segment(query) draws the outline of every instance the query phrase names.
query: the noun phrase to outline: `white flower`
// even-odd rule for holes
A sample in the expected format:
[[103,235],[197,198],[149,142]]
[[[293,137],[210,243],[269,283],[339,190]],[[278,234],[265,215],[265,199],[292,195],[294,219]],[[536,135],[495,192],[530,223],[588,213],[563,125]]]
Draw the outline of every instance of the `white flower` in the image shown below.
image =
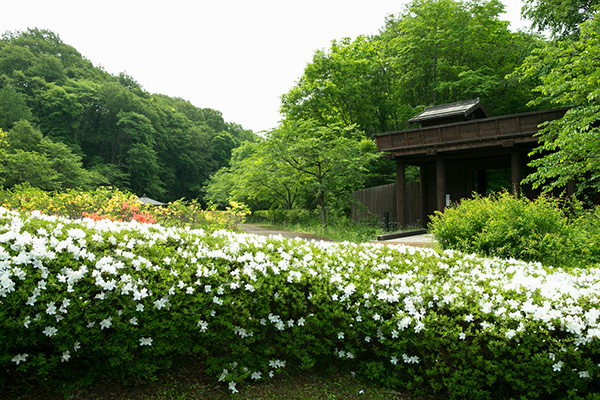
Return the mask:
[[557,363],[553,364],[553,371],[557,372],[561,370],[564,364],[562,361],[558,361]]
[[227,369],[224,369],[218,380],[220,381],[218,382],[221,382],[225,380],[228,374],[229,373]]
[[579,371],[579,377],[582,378],[588,378],[590,377],[589,372],[589,371],[585,370],[587,371]]
[[141,312],[145,311],[144,310],[144,305],[140,303],[138,305],[137,303],[136,310],[136,311]]
[[507,330],[507,331],[505,335],[507,339],[511,339],[516,335],[516,331],[512,329],[511,329]]
[[55,302],[49,302],[46,309],[46,313],[50,315],[55,315],[56,313],[56,309]]
[[410,364],[416,364],[420,361],[418,356],[408,356],[407,354],[403,354],[402,357],[404,362]]
[[345,332],[339,332],[338,335],[338,339],[344,339],[345,334],[343,333]]
[[261,372],[253,372],[251,375],[251,379],[258,380],[260,380],[262,376]]
[[43,331],[43,332],[46,336],[50,337],[54,336],[57,332],[58,331],[57,328],[51,326],[47,326]]
[[139,339],[140,341],[140,346],[151,346],[152,344],[153,339],[150,337],[147,338],[143,337]]
[[370,336],[366,336],[365,338],[365,342],[370,342],[371,341],[371,337]]
[[154,301],[154,305],[156,309],[161,310],[161,309],[166,307],[167,305],[168,299],[167,297],[163,297],[163,298]]
[[298,319],[297,324],[299,326],[304,326],[305,324],[305,319],[301,317],[301,318]]
[[469,314],[465,316],[464,319],[467,322],[472,322],[474,320],[474,316],[471,314]]
[[466,338],[466,334],[464,332],[460,332],[459,335],[459,339],[461,340],[465,340]]
[[67,351],[63,352],[61,358],[61,362],[65,362],[69,360],[70,358],[70,353],[67,349]]
[[238,390],[236,388],[236,382],[232,381],[230,382],[229,383],[229,390],[233,393],[238,393]]
[[394,365],[396,365],[398,361],[397,357],[396,356],[392,356],[390,362]]
[[110,317],[105,319],[100,322],[100,326],[101,330],[110,328],[110,327],[112,324],[112,320]]
[[23,326],[26,328],[28,328],[30,323],[31,323],[31,319],[30,316],[26,316],[24,320]]
[[81,347],[81,343],[78,341],[75,342],[73,347],[74,351],[78,351]]
[[138,325],[138,321],[136,317],[133,317],[129,320],[130,324],[134,325]]
[[274,359],[276,360],[270,360],[269,362],[269,366],[274,369],[281,368],[285,367],[286,362],[278,359]]
[[18,366],[21,362],[25,362],[28,355],[27,353],[22,353],[24,354],[18,354],[10,360],[16,363]]

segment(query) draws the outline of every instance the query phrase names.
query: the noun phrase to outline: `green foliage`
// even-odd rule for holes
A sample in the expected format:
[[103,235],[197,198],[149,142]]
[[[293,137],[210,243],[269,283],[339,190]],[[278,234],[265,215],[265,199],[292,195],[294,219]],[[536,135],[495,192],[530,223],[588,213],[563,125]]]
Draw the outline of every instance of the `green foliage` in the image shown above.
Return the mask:
[[593,17],[598,2],[594,0],[572,0],[568,1],[556,0],[523,0],[522,15],[531,21],[533,26],[541,31],[549,30],[555,37],[576,37],[579,32],[580,24]]
[[190,227],[197,229],[203,229],[210,232],[223,229],[236,230],[250,212],[244,204],[232,202],[223,212],[212,209],[202,209],[196,200],[187,201],[178,200],[159,207],[140,203],[139,198],[130,192],[123,192],[117,189],[100,187],[92,191],[83,192],[78,190],[55,192],[44,191],[26,184],[7,190],[0,191],[0,206],[16,210],[35,210],[48,214],[61,216],[73,219],[78,219],[84,217],[96,220],[129,221],[134,220],[139,222],[152,224],[157,222],[165,226]]
[[600,66],[599,62],[600,48],[600,19],[595,12],[589,20],[581,25],[581,33],[578,39],[558,41],[534,52],[517,71],[517,75],[525,77],[540,76],[541,84],[534,90],[540,94],[534,103],[539,104],[548,104],[571,107],[563,118],[546,123],[538,133],[540,146],[531,154],[538,156],[529,164],[537,169],[525,180],[547,191],[557,188],[563,188],[571,181],[576,182],[579,193],[589,189],[597,193],[600,189],[600,167],[598,152],[600,145],[600,130],[599,126],[600,112],[598,101],[600,94]]
[[376,159],[373,140],[365,138],[353,125],[348,127],[338,124],[324,126],[313,120],[294,120],[288,119],[258,143],[249,143],[237,149],[233,155],[231,165],[212,176],[205,189],[207,198],[217,204],[225,204],[231,200],[242,201],[250,205],[255,209],[290,210],[297,208],[311,209],[319,208],[323,227],[327,225],[327,216],[331,211],[342,210],[348,205],[351,192],[362,185],[367,178],[367,167]]
[[[19,120],[25,120],[47,140],[67,147],[57,152],[68,158],[60,163],[69,165],[70,175],[58,170],[59,166],[38,149],[19,158],[12,153],[7,161],[14,172],[3,182],[8,187],[28,180],[32,185],[48,189],[55,189],[76,187],[90,188],[105,184],[166,200],[182,198],[197,198],[205,181],[217,170],[228,165],[232,150],[245,141],[257,139],[254,134],[237,125],[225,122],[219,111],[197,108],[185,100],[147,93],[135,79],[123,73],[113,76],[94,66],[72,47],[63,43],[57,34],[46,30],[30,29],[23,32],[5,33],[0,40],[0,128],[10,131]],[[77,156],[76,160],[66,153],[68,148]],[[78,168],[84,170],[78,177],[74,171]]]
[[291,179],[303,182],[303,186],[313,193],[313,198],[320,210],[322,227],[327,228],[327,210],[336,201],[342,200],[348,203],[351,192],[360,186],[367,172],[366,168],[375,157],[374,150],[375,146],[373,140],[362,138],[362,132],[356,130],[354,125],[347,127],[336,124],[324,126],[312,120],[292,120],[288,119],[277,129],[270,133],[266,143],[271,157],[280,160],[289,170]]
[[282,97],[282,111],[286,117],[294,119],[313,119],[324,125],[336,123],[347,125],[356,123],[360,129],[369,134],[407,129],[410,118],[424,106],[446,103],[479,97],[491,115],[502,115],[525,111],[527,102],[533,98],[530,90],[534,85],[534,80],[522,81],[504,79],[533,49],[543,43],[536,35],[509,31],[509,22],[499,19],[504,7],[498,0],[468,2],[451,0],[411,1],[400,14],[388,18],[378,35],[333,41],[329,50],[317,50],[295,87]]
[[40,131],[32,126],[28,121],[22,120],[14,124],[6,138],[6,145],[0,153],[0,165],[2,169],[0,176],[4,185],[10,187],[25,183],[47,190],[56,190],[62,188],[79,188],[88,189],[107,182],[103,176],[87,170],[83,168],[81,158],[63,143],[55,142],[48,138],[44,137]]
[[533,399],[560,398],[568,391],[573,399],[596,398],[599,392],[597,287],[600,273],[597,268],[575,269],[568,273],[514,260],[484,259],[454,251],[439,252],[402,246],[360,245],[353,243],[320,243],[217,232],[88,219],[74,220],[26,212],[18,213],[0,209],[0,252],[2,256],[0,288],[0,366],[3,370],[0,384],[81,381],[91,383],[105,376],[121,380],[148,379],[177,361],[190,357],[201,360],[206,373],[234,393],[243,381],[265,381],[284,370],[293,373],[311,368],[355,371],[370,380],[394,389],[450,399]]
[[598,240],[598,208],[587,212],[574,200],[563,204],[557,199],[550,197],[540,197],[533,201],[523,198],[517,198],[505,192],[487,197],[476,196],[472,199],[466,199],[441,213],[437,211],[429,226],[436,239],[444,249],[452,249],[484,255],[540,262],[545,265],[561,266],[568,268],[576,266],[587,266],[600,261],[600,248]]
[[17,92],[14,88],[8,86],[0,90],[0,129],[9,130],[11,129],[14,123],[20,120],[29,120],[32,116],[31,110],[27,107],[25,96]]

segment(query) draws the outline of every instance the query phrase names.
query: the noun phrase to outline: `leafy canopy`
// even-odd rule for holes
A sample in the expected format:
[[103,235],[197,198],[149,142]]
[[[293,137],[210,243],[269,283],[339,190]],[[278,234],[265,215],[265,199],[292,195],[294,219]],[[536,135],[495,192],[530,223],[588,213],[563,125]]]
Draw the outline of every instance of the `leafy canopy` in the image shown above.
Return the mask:
[[590,20],[581,24],[581,34],[576,40],[566,39],[558,41],[534,52],[519,69],[517,73],[525,77],[540,76],[541,83],[535,90],[539,95],[532,103],[537,104],[548,104],[571,107],[563,118],[545,124],[542,130],[538,133],[540,145],[533,154],[541,156],[530,163],[538,169],[525,180],[537,187],[542,187],[546,190],[564,187],[571,181],[577,181],[578,192],[590,189],[596,192],[600,191],[600,21],[597,11]]

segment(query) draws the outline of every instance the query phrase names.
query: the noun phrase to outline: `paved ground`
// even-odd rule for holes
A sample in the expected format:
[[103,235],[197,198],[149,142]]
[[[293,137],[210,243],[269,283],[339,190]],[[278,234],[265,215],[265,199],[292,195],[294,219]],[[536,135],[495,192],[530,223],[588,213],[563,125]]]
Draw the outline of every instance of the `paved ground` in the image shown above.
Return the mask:
[[[240,227],[243,232],[267,236],[272,235],[281,235],[285,237],[295,238],[297,237],[312,240],[327,240],[314,235],[305,233],[281,230],[260,225],[250,224],[242,224]],[[434,247],[436,243],[432,234],[420,234],[422,235],[417,235],[400,238],[378,241],[374,241],[371,243],[380,243],[392,245],[397,244],[402,244],[421,247]]]
[[294,238],[300,237],[299,238],[315,240],[323,240],[330,241],[327,239],[321,238],[315,235],[308,233],[280,230],[270,227],[260,225],[250,224],[243,224],[239,226],[243,232],[266,236],[273,235],[281,235],[285,237]]
[[399,238],[385,240],[379,241],[374,241],[371,243],[396,244],[403,244],[411,246],[422,247],[434,247],[437,243],[434,238],[432,234],[421,234],[417,235]]

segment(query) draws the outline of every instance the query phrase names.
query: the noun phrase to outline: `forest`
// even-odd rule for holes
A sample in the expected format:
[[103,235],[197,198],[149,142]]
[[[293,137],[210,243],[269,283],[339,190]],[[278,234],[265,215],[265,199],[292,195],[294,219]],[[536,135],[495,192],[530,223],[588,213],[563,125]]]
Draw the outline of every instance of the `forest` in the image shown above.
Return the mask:
[[226,122],[219,111],[195,106],[183,99],[148,93],[134,78],[123,73],[114,76],[95,66],[74,48],[62,42],[58,34],[46,30],[30,29],[24,32],[5,33],[0,41],[0,182],[6,189],[24,183],[47,190],[78,188],[87,190],[102,186],[110,186],[167,201],[183,198],[194,199],[201,197],[203,183],[216,171],[228,165],[232,150],[244,142],[257,140],[253,133],[233,123]]
[[253,210],[278,210],[320,219],[325,227],[328,218],[348,215],[352,190],[393,182],[396,166],[376,154],[371,134],[409,128],[408,120],[428,106],[478,98],[492,116],[563,106],[574,106],[563,119],[542,129],[536,172],[527,179],[544,188],[563,185],[570,179],[579,179],[579,189],[600,185],[593,138],[598,128],[597,81],[588,78],[597,76],[598,26],[595,9],[588,1],[524,0],[522,13],[534,24],[529,31],[512,31],[503,16],[504,6],[500,0],[412,0],[398,14],[387,17],[377,34],[333,40],[329,49],[318,49],[290,91],[282,94],[280,126],[260,137],[236,124],[224,121],[219,111],[197,107],[183,99],[148,93],[134,78],[123,73],[114,76],[93,65],[74,48],[62,42],[57,33],[37,29],[5,33],[0,41],[0,182],[6,189],[25,183],[47,190],[110,186],[167,201],[185,198],[225,206],[231,201],[244,202]]

